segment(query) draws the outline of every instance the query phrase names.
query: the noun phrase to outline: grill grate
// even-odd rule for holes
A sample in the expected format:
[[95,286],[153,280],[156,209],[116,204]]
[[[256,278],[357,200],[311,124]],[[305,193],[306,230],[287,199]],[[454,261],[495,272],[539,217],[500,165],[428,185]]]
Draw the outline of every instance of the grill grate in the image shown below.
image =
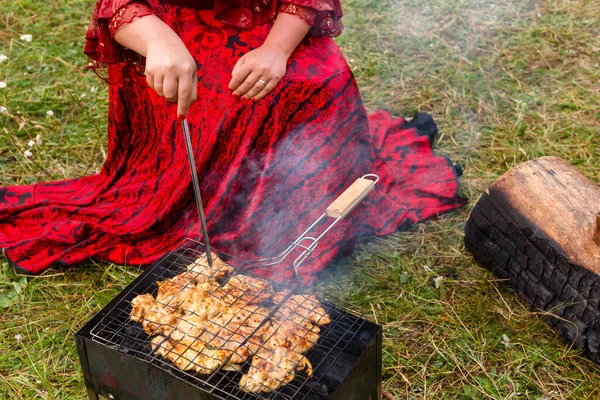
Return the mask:
[[[359,315],[336,305],[337,299],[319,300],[318,304],[324,309],[331,322],[320,327],[317,341],[311,340],[311,331],[316,325],[320,314],[309,296],[301,296],[301,286],[298,280],[286,277],[286,284],[276,284],[284,280],[272,275],[272,270],[261,270],[253,266],[252,273],[245,271],[246,263],[212,249],[220,258],[236,268],[229,280],[219,279],[220,297],[210,293],[208,301],[225,298],[229,305],[242,302],[261,303],[243,310],[242,317],[232,324],[230,320],[207,319],[216,330],[197,332],[173,331],[172,324],[157,324],[157,319],[143,317],[143,321],[152,335],[147,334],[140,322],[131,321],[132,301],[136,296],[150,293],[156,298],[159,291],[158,281],[166,281],[186,272],[189,265],[204,254],[202,245],[188,238],[179,248],[146,271],[147,277],[129,288],[120,301],[102,317],[90,332],[92,340],[156,366],[221,399],[277,399],[328,398],[328,391],[335,389],[334,376],[344,377],[352,363],[342,359],[352,352],[353,345],[362,350],[361,340],[368,340],[371,336],[360,337],[366,320]],[[313,366],[312,378],[303,372],[297,372],[294,378],[274,391],[267,393],[252,393],[242,390],[239,380],[251,370],[251,364],[262,357],[275,357],[272,349],[265,344],[276,330],[270,326],[274,324],[281,326],[305,327],[301,332],[300,338],[309,343],[310,349],[304,354]],[[176,367],[174,362],[189,368],[198,368],[197,352],[190,351],[189,342],[190,336],[195,338],[200,334],[205,335],[203,341],[209,344],[207,360],[218,365],[202,374],[192,370],[184,371]],[[252,284],[242,287],[233,285],[234,278],[243,276],[268,277],[275,291],[281,294],[278,301],[269,300],[260,302],[268,290],[251,280]],[[241,371],[228,371],[225,367],[234,356],[244,346],[253,346],[254,355],[242,364]],[[176,294],[169,296],[156,303],[163,309],[179,309],[188,318],[196,312],[179,306]],[[252,332],[238,341],[234,336],[239,324],[252,327]],[[150,342],[158,331],[163,337],[155,343],[168,359],[154,353]],[[205,281],[206,270],[193,272],[194,282]],[[263,341],[257,346],[252,340],[256,333],[265,333]],[[180,292],[189,288],[192,283],[180,283]],[[236,344],[235,348],[224,347],[231,342]],[[259,322],[247,325],[254,317]],[[230,341],[218,341],[225,336]],[[178,316],[176,323],[180,322],[183,316]],[[216,357],[216,353],[228,355]],[[301,363],[295,360],[294,365]]]

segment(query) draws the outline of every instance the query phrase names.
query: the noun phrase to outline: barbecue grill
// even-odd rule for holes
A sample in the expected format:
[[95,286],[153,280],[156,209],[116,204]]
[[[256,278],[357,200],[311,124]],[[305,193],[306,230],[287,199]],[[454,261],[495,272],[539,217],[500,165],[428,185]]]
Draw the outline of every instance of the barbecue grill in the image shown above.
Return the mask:
[[[181,371],[170,362],[153,354],[148,336],[140,325],[130,320],[131,301],[137,294],[157,292],[156,281],[167,279],[185,270],[185,266],[203,252],[202,246],[187,239],[179,249],[168,254],[147,269],[109,304],[86,324],[75,336],[89,398],[95,400],[100,395],[113,399],[238,399],[313,399],[380,400],[382,342],[381,327],[366,320],[361,314],[351,310],[350,306],[337,299],[320,298],[321,304],[330,316],[332,322],[322,328],[318,341],[306,355],[314,367],[313,377],[309,378],[299,373],[293,381],[274,392],[258,394],[245,392],[238,386],[242,372],[219,370],[210,375]],[[227,258],[224,254],[217,252],[219,258]],[[294,291],[299,292],[301,287],[295,287]]]
[[275,257],[251,261],[238,259],[208,246],[208,238],[186,120],[183,125],[195,194],[203,230],[204,244],[189,238],[149,267],[79,331],[75,338],[89,398],[93,400],[103,396],[113,399],[219,399],[223,400],[270,399],[308,399],[379,400],[381,395],[381,368],[382,338],[381,327],[368,321],[345,302],[328,296],[317,298],[306,292],[298,268],[313,252],[321,239],[371,191],[379,179],[375,174],[361,177],[332,203],[323,214],[280,254]]

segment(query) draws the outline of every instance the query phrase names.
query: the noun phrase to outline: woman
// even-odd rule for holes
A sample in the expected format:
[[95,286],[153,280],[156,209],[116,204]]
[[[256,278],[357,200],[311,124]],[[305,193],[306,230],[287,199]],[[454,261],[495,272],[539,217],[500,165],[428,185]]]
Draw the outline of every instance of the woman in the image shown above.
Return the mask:
[[333,229],[299,271],[308,284],[330,261],[348,251],[359,236],[384,235],[464,204],[457,194],[457,170],[446,158],[433,156],[430,143],[437,129],[429,116],[420,113],[412,122],[392,118],[384,111],[367,116],[351,71],[331,37],[340,33],[342,12],[338,0],[170,0],[98,0],[90,25],[84,52],[92,59],[90,66],[96,69],[108,64],[109,98],[108,157],[99,174],[82,178],[20,187],[0,187],[0,246],[14,265],[36,275],[55,263],[72,264],[90,258],[122,264],[150,264],[188,237],[197,238],[200,231],[179,117],[188,116],[212,245],[221,250],[248,259],[277,254],[323,213],[328,204],[359,176],[374,172],[381,177],[380,183],[359,208]]

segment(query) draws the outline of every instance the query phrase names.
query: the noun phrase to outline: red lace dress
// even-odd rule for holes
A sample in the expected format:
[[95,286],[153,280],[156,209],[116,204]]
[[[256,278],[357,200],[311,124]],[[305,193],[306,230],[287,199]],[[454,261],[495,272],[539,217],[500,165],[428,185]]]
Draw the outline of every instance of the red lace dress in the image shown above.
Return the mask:
[[[181,129],[176,117],[176,107],[151,91],[135,66],[144,61],[112,40],[111,29],[152,11],[180,36],[198,63],[198,100],[192,106],[188,116],[210,235],[215,248],[250,260],[278,253],[320,216],[329,203],[358,177],[372,172],[382,177],[378,186],[359,207],[331,231],[299,270],[308,283],[338,256],[346,254],[359,237],[387,235],[409,225],[461,206],[466,201],[457,194],[458,169],[447,158],[434,155],[430,144],[438,129],[427,114],[419,114],[411,121],[393,118],[384,110],[368,116],[351,71],[332,37],[342,31],[339,0],[234,0],[165,2],[148,0],[147,5],[125,7],[131,0],[98,0],[90,25],[85,51],[95,62],[108,64],[109,91],[108,156],[99,174],[70,180],[0,188],[0,246],[14,266],[36,275],[54,264],[73,264],[91,258],[122,264],[149,264],[180,244],[185,237],[198,238],[200,231]],[[271,94],[256,103],[233,97],[227,91],[231,71],[239,57],[262,44],[278,11],[297,14],[312,25],[311,32],[290,57],[287,74]]]

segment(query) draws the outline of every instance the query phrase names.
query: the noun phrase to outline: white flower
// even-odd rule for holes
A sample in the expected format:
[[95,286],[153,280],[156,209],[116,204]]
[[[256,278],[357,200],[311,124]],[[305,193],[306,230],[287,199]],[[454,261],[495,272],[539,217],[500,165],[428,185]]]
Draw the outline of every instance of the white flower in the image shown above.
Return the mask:
[[27,67],[26,65],[26,70],[29,71],[33,70],[33,67],[28,65]]
[[18,334],[13,338],[19,342],[23,340],[24,339],[24,335],[22,334]]
[[0,114],[6,114],[7,112],[7,108],[3,106],[0,106]]
[[82,99],[80,98],[84,98],[88,95],[85,93],[81,93],[83,94],[80,94],[79,98]]
[[34,140],[30,140],[28,143],[28,147],[30,147],[30,148],[34,146],[36,143]]
[[31,157],[33,153],[29,150],[25,150],[24,155],[27,158]]
[[92,93],[96,93],[97,92],[97,88],[96,86],[92,86],[90,89],[91,94]]
[[502,340],[503,344],[507,347],[510,347],[510,338],[505,334],[502,335]]
[[7,86],[8,85],[4,82],[0,82],[0,89],[6,88]]
[[8,57],[6,55],[2,54],[0,54],[0,63],[4,62],[4,61],[8,60]]
[[32,35],[30,34],[24,34],[26,35],[22,35],[21,34],[20,39],[27,42],[31,42],[32,40]]
[[49,116],[52,117],[54,114],[55,113],[51,110],[49,110],[45,113]]
[[37,136],[36,134],[35,141],[37,145],[42,145],[42,141],[41,136],[39,133]]
[[441,283],[444,278],[443,276],[439,276],[435,278],[434,279],[435,288],[438,289],[439,289],[441,285]]

